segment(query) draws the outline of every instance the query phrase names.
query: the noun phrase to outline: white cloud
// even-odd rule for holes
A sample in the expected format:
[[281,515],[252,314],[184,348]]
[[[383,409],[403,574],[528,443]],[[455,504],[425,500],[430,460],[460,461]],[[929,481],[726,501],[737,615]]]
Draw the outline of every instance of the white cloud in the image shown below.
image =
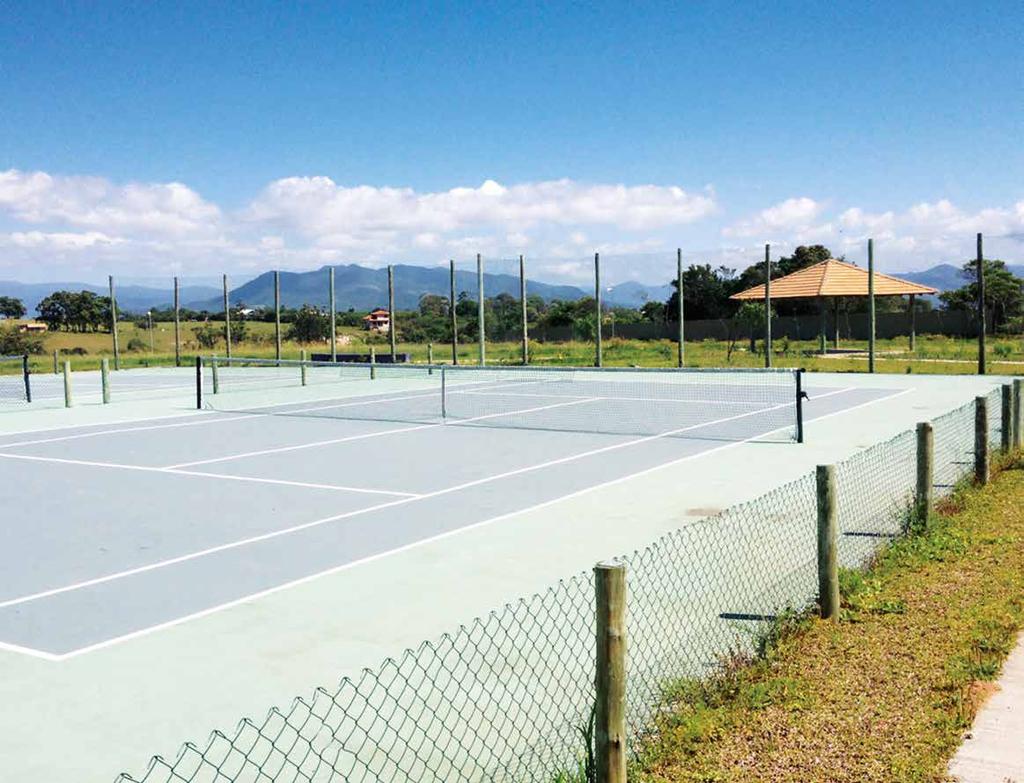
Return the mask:
[[88,232],[82,233],[60,232],[48,233],[36,231],[28,232],[13,232],[9,235],[9,239],[12,244],[23,248],[47,248],[55,250],[71,250],[95,247],[99,245],[112,245],[121,244],[123,240],[116,238],[112,238],[100,232]]
[[722,233],[727,237],[755,237],[769,239],[782,233],[799,231],[808,229],[823,210],[822,204],[808,197],[797,197],[788,199],[762,210],[752,217],[738,222],[724,229]]

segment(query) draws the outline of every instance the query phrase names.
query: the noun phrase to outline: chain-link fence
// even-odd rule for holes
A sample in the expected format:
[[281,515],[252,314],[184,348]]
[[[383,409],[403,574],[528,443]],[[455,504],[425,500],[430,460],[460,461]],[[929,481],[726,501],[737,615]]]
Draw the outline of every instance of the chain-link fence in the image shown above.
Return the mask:
[[[155,757],[141,778],[121,775],[119,783],[212,783],[272,781],[588,781],[589,722],[594,701],[594,576],[589,572],[576,575],[539,594],[517,602],[330,689],[317,689],[311,698],[295,700],[287,710],[272,710],[260,721],[243,720],[230,735],[214,731],[205,745],[186,744],[173,761]],[[817,504],[815,475],[810,474],[760,497],[665,535],[654,544],[619,559],[628,571],[627,735],[632,754],[643,746],[674,682],[711,673],[729,652],[753,651],[757,636],[782,611],[804,609],[817,599]],[[888,543],[906,531],[915,497],[917,440],[912,429],[837,463],[839,563],[847,568],[863,568]],[[934,419],[934,495],[946,496],[974,471],[976,402]],[[988,442],[993,452],[999,449],[1003,425],[1000,388],[985,396],[989,413]]]

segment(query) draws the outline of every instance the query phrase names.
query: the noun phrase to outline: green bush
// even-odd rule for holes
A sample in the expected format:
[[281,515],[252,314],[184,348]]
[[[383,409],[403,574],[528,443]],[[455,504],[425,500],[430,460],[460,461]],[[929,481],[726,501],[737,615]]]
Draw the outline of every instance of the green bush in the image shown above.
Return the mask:
[[0,325],[0,355],[11,355],[40,354],[44,353],[44,343],[42,335],[18,331],[17,326],[13,324]]

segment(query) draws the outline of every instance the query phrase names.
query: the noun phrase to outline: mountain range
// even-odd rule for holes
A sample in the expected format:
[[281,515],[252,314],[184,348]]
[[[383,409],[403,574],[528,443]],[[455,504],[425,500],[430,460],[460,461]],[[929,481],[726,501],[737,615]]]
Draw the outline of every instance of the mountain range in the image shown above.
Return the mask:
[[[387,270],[349,264],[335,266],[336,303],[339,310],[353,309],[360,311],[387,305]],[[445,267],[395,265],[394,269],[396,305],[399,310],[414,309],[424,294],[449,295],[449,270]],[[305,304],[328,307],[328,270],[327,266],[308,272],[280,272],[282,306],[299,307]],[[93,284],[69,282],[43,283],[22,283],[14,281],[0,281],[0,295],[22,299],[31,314],[40,300],[56,290],[87,290],[106,296],[106,287]],[[649,285],[631,281],[608,287],[602,295],[608,305],[638,308],[646,301],[666,301],[674,290],[671,285]],[[119,310],[137,314],[149,309],[171,307],[172,289],[137,285],[125,285],[117,288]],[[273,307],[273,272],[267,272],[230,290],[231,303],[253,307]],[[960,268],[949,264],[941,264],[920,272],[894,273],[898,277],[946,291],[965,284]],[[182,306],[190,309],[216,311],[221,310],[222,294],[216,286],[192,285],[180,288]],[[549,301],[556,299],[573,301],[592,294],[577,286],[527,280],[527,292]],[[519,280],[516,275],[485,273],[484,282],[487,297],[505,293],[518,298]],[[456,270],[456,291],[475,298],[477,284],[475,272]],[[1024,266],[1009,265],[1009,270],[1024,278]]]

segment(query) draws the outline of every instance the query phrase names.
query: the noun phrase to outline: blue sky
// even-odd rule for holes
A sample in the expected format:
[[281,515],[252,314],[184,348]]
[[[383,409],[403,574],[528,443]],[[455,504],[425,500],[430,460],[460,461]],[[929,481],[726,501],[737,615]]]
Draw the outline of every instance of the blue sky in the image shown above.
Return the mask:
[[439,261],[449,257],[528,255],[551,276],[574,279],[594,249],[618,260],[611,277],[649,277],[648,262],[683,247],[688,259],[745,258],[767,241],[780,250],[818,240],[857,261],[867,235],[877,238],[883,268],[897,270],[961,261],[979,230],[1020,263],[1024,229],[1024,6],[1020,2],[967,6],[962,3],[584,3],[222,4],[10,3],[0,4],[0,278],[139,276],[311,268],[327,262]]

